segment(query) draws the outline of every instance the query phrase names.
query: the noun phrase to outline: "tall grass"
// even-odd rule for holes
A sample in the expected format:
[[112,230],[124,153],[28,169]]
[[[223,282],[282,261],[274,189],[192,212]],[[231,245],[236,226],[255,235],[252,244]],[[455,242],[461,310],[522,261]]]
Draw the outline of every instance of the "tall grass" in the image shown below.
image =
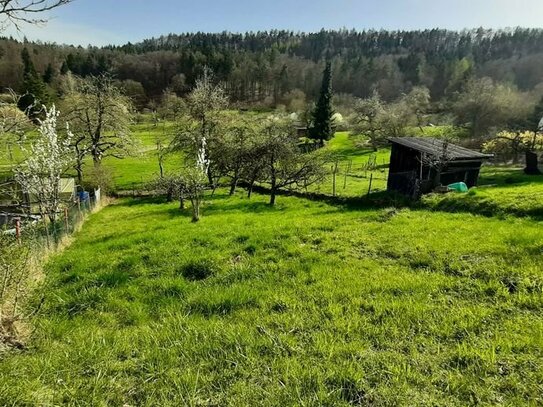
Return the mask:
[[266,198],[256,195],[253,200],[221,193],[207,202],[201,223],[191,224],[190,215],[159,201],[122,200],[91,217],[71,247],[47,264],[50,287],[30,350],[0,360],[0,405],[274,405],[534,405],[542,403],[543,285],[540,263],[543,240],[540,223],[527,219],[505,219],[404,209],[352,209],[283,196],[275,209],[266,205]]

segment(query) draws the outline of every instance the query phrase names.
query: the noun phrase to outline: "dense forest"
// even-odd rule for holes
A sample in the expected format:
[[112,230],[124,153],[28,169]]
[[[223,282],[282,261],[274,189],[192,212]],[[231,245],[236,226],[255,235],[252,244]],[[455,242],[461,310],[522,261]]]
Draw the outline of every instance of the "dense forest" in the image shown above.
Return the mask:
[[231,100],[239,105],[271,107],[283,105],[294,110],[307,100],[314,100],[318,94],[326,59],[332,61],[335,94],[368,98],[376,90],[384,101],[393,101],[417,86],[427,86],[434,102],[445,100],[458,91],[469,77],[486,77],[524,92],[543,93],[543,30],[518,28],[510,30],[489,30],[481,29],[458,32],[437,29],[420,31],[324,31],[309,34],[286,31],[277,31],[237,34],[225,32],[216,34],[196,33],[164,36],[122,46],[88,47],[35,43],[7,38],[0,39],[0,87],[24,91],[24,76],[29,64],[23,58],[30,58],[36,72],[42,76],[53,99],[62,92],[61,77],[69,71],[81,77],[109,72],[119,80],[140,109],[159,99],[166,89],[182,96],[189,92],[205,67],[210,67],[223,84]]

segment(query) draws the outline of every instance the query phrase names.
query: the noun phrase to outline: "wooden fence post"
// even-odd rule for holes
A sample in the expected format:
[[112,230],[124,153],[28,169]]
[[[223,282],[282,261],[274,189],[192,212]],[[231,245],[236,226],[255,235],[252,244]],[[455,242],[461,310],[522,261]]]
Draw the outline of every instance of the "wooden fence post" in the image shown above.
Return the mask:
[[371,173],[369,186],[367,196],[368,197],[370,196],[372,187],[373,177],[373,173]]
[[68,208],[65,207],[64,210],[64,216],[65,228],[66,234],[69,234],[69,227],[68,212]]
[[344,181],[343,189],[345,190],[347,185],[347,180],[348,168],[345,168]]
[[19,244],[20,242],[21,244],[21,219],[19,218],[15,218],[15,224],[16,238]]
[[336,195],[336,177],[338,165],[338,163],[336,160],[335,165],[333,168],[333,197],[337,196]]
[[51,248],[50,237],[49,233],[49,229],[46,216],[44,215],[46,214],[41,214],[44,225],[44,231],[45,229],[47,248],[49,249]]

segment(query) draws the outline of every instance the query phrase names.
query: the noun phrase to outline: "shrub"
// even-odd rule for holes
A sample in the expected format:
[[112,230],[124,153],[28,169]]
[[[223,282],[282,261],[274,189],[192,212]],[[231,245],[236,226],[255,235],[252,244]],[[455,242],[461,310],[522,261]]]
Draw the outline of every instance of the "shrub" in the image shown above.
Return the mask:
[[113,176],[111,172],[107,167],[101,166],[96,167],[92,166],[88,171],[85,177],[84,181],[83,186],[86,190],[90,191],[94,189],[101,189],[102,194],[108,195],[114,191],[114,183]]

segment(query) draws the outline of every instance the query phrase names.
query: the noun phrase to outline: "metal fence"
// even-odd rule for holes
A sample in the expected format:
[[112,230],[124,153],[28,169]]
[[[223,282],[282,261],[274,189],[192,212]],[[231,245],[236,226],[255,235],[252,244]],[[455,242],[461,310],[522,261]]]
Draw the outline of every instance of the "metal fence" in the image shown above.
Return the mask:
[[22,243],[25,239],[30,239],[34,240],[36,245],[43,245],[50,249],[57,247],[64,237],[72,234],[80,226],[86,215],[90,213],[101,205],[101,200],[100,191],[95,191],[94,195],[83,198],[78,197],[72,201],[64,203],[61,208],[51,220],[48,215],[43,216],[13,213],[0,213],[0,221],[1,233],[13,235]]

